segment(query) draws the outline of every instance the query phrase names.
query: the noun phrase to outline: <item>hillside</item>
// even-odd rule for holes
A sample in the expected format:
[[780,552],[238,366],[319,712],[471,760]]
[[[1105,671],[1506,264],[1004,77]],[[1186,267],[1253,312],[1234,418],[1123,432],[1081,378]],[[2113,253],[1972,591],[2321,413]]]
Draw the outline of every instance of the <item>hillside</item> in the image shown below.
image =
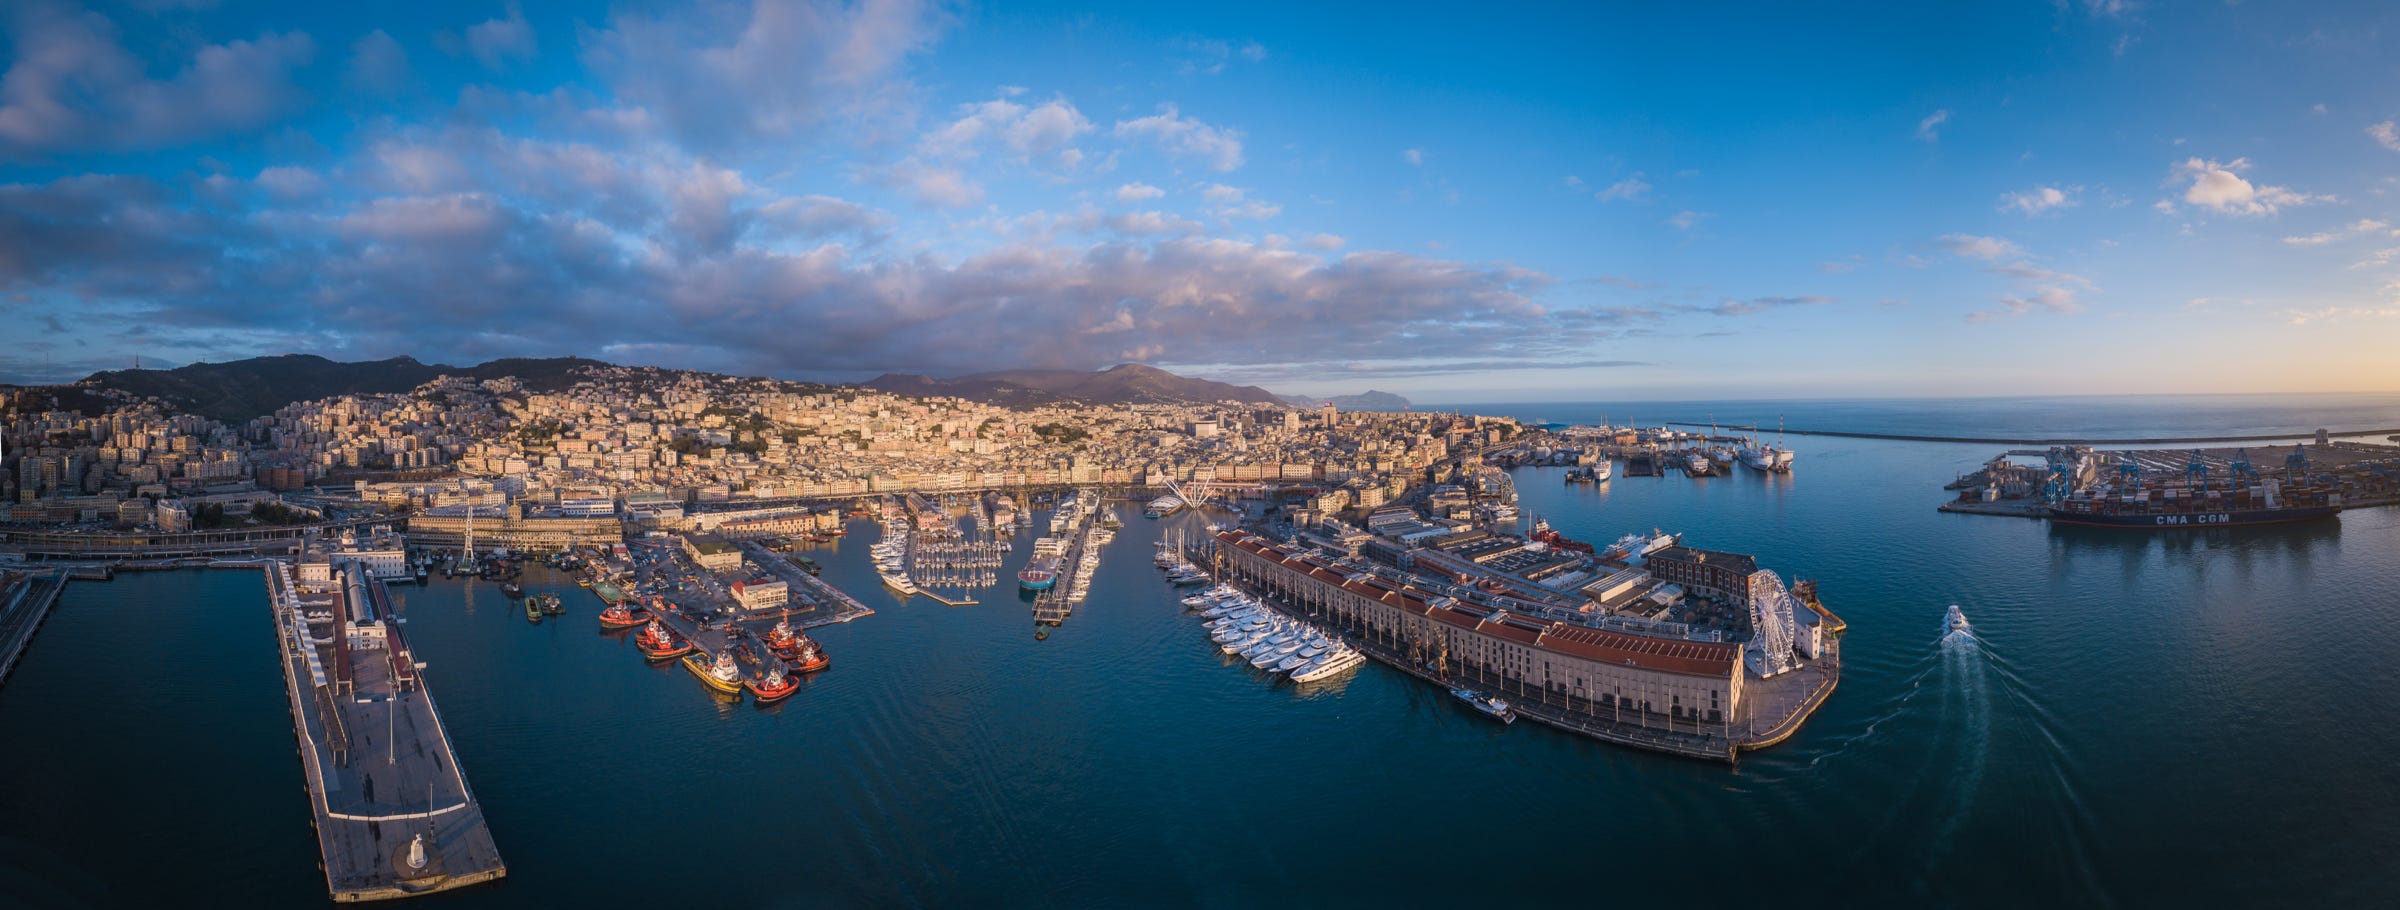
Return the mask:
[[1411,410],[1412,404],[1408,399],[1393,393],[1371,390],[1358,394],[1320,398],[1308,396],[1286,396],[1286,401],[1304,407],[1315,407],[1330,404],[1343,411],[1396,412]]
[[267,414],[290,403],[347,394],[403,393],[442,374],[469,375],[482,380],[513,375],[535,390],[563,387],[577,368],[607,364],[580,358],[508,358],[466,368],[422,363],[407,355],[378,361],[340,362],[314,355],[290,354],[216,363],[198,363],[167,370],[128,370],[96,372],[86,380],[102,387],[161,398],[186,411],[225,421],[241,421]]
[[1094,372],[1059,370],[1021,370],[980,373],[948,379],[936,379],[918,374],[887,374],[865,383],[867,387],[896,394],[952,396],[995,404],[1022,405],[1068,400],[1097,404],[1240,402],[1258,404],[1279,404],[1280,399],[1263,389],[1179,376],[1166,371],[1139,364],[1125,364]]

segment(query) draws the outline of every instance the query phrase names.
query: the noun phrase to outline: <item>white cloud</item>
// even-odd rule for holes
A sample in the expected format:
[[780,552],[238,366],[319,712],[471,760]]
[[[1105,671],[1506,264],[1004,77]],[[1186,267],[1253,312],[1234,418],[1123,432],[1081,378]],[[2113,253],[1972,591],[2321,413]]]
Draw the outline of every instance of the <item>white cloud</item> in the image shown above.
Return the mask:
[[1245,195],[1244,191],[1238,188],[1222,184],[1211,184],[1203,189],[1203,198],[1210,202],[1222,204],[1232,203],[1241,201]]
[[2299,236],[2288,236],[2282,239],[2284,243],[2297,246],[2316,246],[2329,244],[2346,238],[2389,231],[2389,236],[2400,236],[2400,231],[2391,231],[2388,223],[2372,219],[2360,219],[2337,230]]
[[1959,234],[1949,234],[1938,237],[1936,243],[1944,250],[1958,256],[1986,260],[1994,260],[2023,254],[2021,248],[2008,240],[1986,236]]
[[2076,285],[2087,288],[2093,287],[2091,280],[2081,276],[2040,268],[2024,262],[2018,262],[1987,269],[1990,273],[2028,282],[2062,285]]
[[[2192,182],[2182,195],[2184,203],[2228,214],[2250,216],[2272,214],[2283,208],[2337,200],[2331,196],[2298,192],[2279,186],[2255,185],[2239,175],[2251,166],[2246,157],[2223,163],[2194,157],[2174,165],[2169,183],[2188,178]],[[2161,206],[2161,211],[2172,211],[2172,205]]]
[[877,174],[879,182],[904,190],[921,202],[944,207],[963,207],[981,202],[985,196],[982,187],[969,179],[961,170],[953,167],[923,164],[912,159],[894,165]]
[[1120,185],[1114,192],[1115,200],[1122,202],[1130,202],[1160,198],[1165,195],[1165,191],[1158,187],[1139,182]]
[[2383,147],[2396,152],[2400,152],[2400,122],[2388,120],[2368,126],[2365,132]]
[[1134,236],[1159,235],[1190,235],[1202,233],[1206,228],[1201,223],[1175,215],[1153,211],[1111,215],[1104,222],[1117,233]]
[[1639,201],[1653,186],[1644,179],[1644,175],[1638,172],[1595,193],[1595,199],[1604,202],[1620,200]]
[[1094,127],[1073,105],[1061,97],[1030,106],[1003,98],[958,107],[958,119],[928,133],[919,141],[919,153],[931,157],[965,160],[977,157],[985,145],[997,144],[1014,161],[1064,171],[1074,171],[1084,155],[1071,144],[1076,138],[1091,131]]
[[1708,213],[1689,210],[1683,210],[1668,218],[1666,223],[1681,231],[1690,231],[1707,219],[1713,217],[1713,213]]
[[530,61],[538,55],[538,41],[533,29],[523,15],[518,3],[512,2],[507,5],[507,18],[489,20],[468,28],[466,35],[467,49],[485,68],[496,71],[504,69],[512,62]]
[[314,42],[304,32],[264,33],[255,38],[200,46],[172,78],[151,79],[151,65],[119,44],[116,26],[102,14],[37,3],[21,3],[1,14],[14,55],[0,81],[0,162],[36,160],[55,153],[97,150],[120,151],[155,148],[257,129],[300,109],[307,99],[293,76],[314,57]]
[[1563,182],[1565,186],[1571,190],[1581,191],[1587,184],[1581,177],[1570,175],[1564,178]]
[[1996,319],[2021,316],[2037,312],[2060,314],[2073,314],[2081,311],[2082,307],[2071,290],[2052,286],[2036,287],[2030,294],[2004,297],[1997,301],[1997,309],[1972,312],[1967,315],[1967,321],[1978,323]]
[[2067,191],[2048,186],[2042,186],[2023,192],[2002,194],[2000,207],[2002,211],[2016,211],[2028,216],[2033,216],[2052,209],[2075,206],[2076,202]]
[[1410,148],[1402,151],[1401,156],[1405,162],[1411,165],[1423,165],[1425,158],[1425,154],[1421,148]]
[[1940,128],[1950,119],[1950,112],[1946,109],[1940,109],[1922,119],[1917,127],[1916,134],[1918,139],[1929,142],[1938,141]]
[[1196,119],[1181,116],[1175,104],[1161,104],[1158,113],[1151,116],[1116,123],[1113,132],[1120,139],[1144,139],[1152,142],[1171,157],[1193,157],[1205,160],[1214,171],[1223,172],[1234,170],[1243,164],[1242,133],[1237,130],[1212,126]]
[[1302,243],[1312,249],[1329,252],[1342,248],[1346,242],[1344,238],[1336,235],[1321,233],[1316,233],[1304,239]]

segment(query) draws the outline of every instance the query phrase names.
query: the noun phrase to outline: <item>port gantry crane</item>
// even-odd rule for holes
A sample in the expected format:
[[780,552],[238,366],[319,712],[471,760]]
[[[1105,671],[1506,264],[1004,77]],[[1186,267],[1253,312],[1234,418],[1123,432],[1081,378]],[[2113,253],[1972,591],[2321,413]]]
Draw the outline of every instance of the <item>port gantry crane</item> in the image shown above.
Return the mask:
[[2187,483],[2193,492],[2205,492],[2208,488],[2210,471],[2200,450],[2196,448],[2191,451],[2186,470]]
[[2229,482],[2236,488],[2257,484],[2261,477],[2248,457],[2246,448],[2238,450],[2229,470]]
[[2296,445],[2292,454],[2286,457],[2286,483],[2297,486],[2305,482],[2310,472],[2310,466],[2305,451],[2305,447]]

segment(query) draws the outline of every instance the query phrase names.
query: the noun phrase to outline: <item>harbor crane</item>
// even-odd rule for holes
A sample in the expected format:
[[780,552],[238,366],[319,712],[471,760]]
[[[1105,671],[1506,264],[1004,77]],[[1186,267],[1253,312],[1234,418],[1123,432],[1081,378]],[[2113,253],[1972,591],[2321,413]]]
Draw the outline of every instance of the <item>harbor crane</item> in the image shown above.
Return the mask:
[[2204,492],[2208,489],[2209,477],[2209,469],[2200,450],[2196,448],[2191,451],[2186,471],[2186,478],[2192,490],[2196,492]]

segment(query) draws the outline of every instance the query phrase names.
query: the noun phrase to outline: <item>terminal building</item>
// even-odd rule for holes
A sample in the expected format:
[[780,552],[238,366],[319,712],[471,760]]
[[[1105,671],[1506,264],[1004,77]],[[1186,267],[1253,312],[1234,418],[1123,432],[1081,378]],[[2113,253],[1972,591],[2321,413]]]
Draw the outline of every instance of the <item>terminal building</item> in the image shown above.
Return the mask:
[[1327,617],[1371,646],[1379,658],[1408,662],[1437,676],[1466,678],[1494,688],[1521,702],[1536,702],[1594,722],[1729,739],[1741,712],[1744,675],[1739,644],[1648,636],[1508,613],[1346,568],[1251,535],[1225,530],[1217,538],[1221,567],[1241,583],[1270,592],[1302,610]]

